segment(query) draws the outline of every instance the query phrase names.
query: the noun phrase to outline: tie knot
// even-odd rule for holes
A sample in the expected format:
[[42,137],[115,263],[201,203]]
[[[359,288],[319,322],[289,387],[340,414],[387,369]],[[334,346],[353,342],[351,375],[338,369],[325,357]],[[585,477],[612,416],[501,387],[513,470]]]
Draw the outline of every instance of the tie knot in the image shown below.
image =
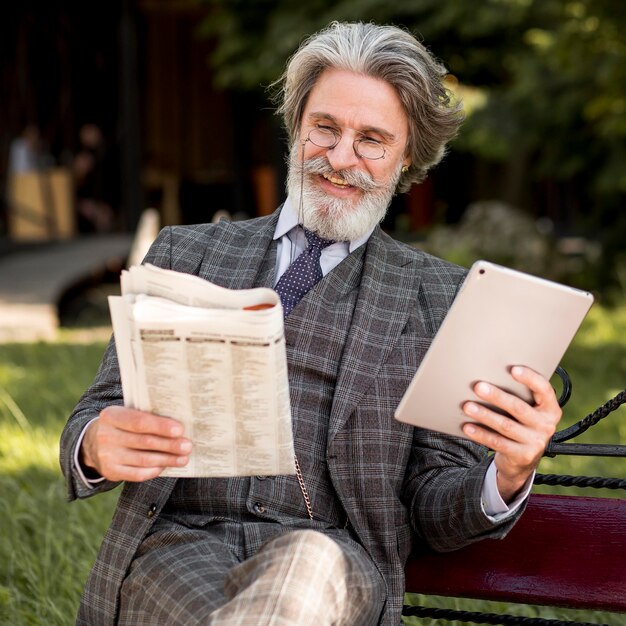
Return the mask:
[[320,237],[311,231],[305,228],[304,232],[309,246],[321,250],[336,242],[333,240],[325,239]]

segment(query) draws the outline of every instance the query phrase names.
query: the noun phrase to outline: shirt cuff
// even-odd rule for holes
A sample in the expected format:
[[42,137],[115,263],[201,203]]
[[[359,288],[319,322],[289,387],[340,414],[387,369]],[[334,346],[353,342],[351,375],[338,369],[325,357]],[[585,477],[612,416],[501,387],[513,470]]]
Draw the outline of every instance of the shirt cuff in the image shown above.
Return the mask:
[[93,478],[87,478],[79,459],[81,446],[84,437],[88,427],[97,419],[97,417],[89,421],[80,434],[75,448],[73,461],[74,463],[74,470],[82,482],[88,489],[92,489],[98,484],[106,480],[105,477]]
[[486,516],[493,522],[499,522],[515,513],[529,495],[532,487],[535,473],[530,476],[520,493],[508,506],[501,497],[497,487],[497,469],[492,459],[485,475],[481,495],[481,505]]

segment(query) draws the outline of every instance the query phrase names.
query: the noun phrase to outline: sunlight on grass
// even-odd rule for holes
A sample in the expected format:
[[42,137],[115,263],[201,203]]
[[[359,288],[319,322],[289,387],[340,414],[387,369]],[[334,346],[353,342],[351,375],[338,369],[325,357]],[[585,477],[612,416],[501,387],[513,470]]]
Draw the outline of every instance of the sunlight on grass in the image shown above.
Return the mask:
[[33,466],[57,472],[59,467],[59,433],[37,428],[29,429],[25,431],[19,427],[3,423],[0,427],[0,475],[7,475],[19,473]]
[[12,417],[24,432],[27,432],[30,428],[30,423],[20,408],[12,397],[4,389],[0,388],[0,404],[5,408],[7,413]]
[[106,494],[91,501],[68,504],[58,461],[59,435],[72,408],[93,377],[105,346],[99,336],[95,342],[83,343],[60,342],[56,343],[5,344],[0,351],[0,499],[0,517],[3,521],[0,539],[0,623],[21,626],[40,624],[63,626],[74,623],[80,593],[114,508],[117,493]]
[[[82,589],[113,511],[118,494],[118,490],[84,501],[67,503],[64,482],[58,466],[58,445],[60,433],[75,403],[93,379],[109,334],[108,329],[95,334],[80,330],[60,333],[58,341],[50,343],[5,344],[0,351],[0,516],[3,521],[0,537],[0,624],[66,626],[73,623]],[[625,303],[614,309],[594,306],[562,362],[573,380],[573,396],[564,411],[563,428],[579,420],[623,389],[626,378],[626,307]],[[625,477],[626,459],[562,457],[542,460],[540,472]],[[626,441],[626,409],[622,407],[582,436],[580,440],[604,443]],[[481,602],[448,600],[448,606],[488,612],[496,609]],[[624,619],[602,614],[575,614],[575,618],[584,621],[601,621],[616,626]],[[625,493],[562,488],[564,492],[591,496],[626,497]],[[517,614],[537,615],[537,608],[512,606],[511,611]],[[547,609],[542,615],[563,619],[564,611]],[[417,603],[435,607],[435,599],[418,597]],[[407,624],[435,624],[434,620],[407,620]],[[560,492],[556,488],[534,487],[535,491]]]
[[592,307],[583,323],[581,330],[574,341],[574,345],[593,347],[600,347],[605,344],[620,344],[626,347],[626,306],[624,305],[611,309],[607,309],[597,304]]
[[73,623],[81,590],[111,514],[114,502],[112,493],[89,504],[70,505],[66,502],[64,485],[58,473],[41,468],[45,463],[38,461],[24,468],[22,472],[9,474],[0,471],[0,489],[4,495],[0,502],[0,515],[5,522],[0,540],[0,623],[21,624],[52,624],[65,625]]

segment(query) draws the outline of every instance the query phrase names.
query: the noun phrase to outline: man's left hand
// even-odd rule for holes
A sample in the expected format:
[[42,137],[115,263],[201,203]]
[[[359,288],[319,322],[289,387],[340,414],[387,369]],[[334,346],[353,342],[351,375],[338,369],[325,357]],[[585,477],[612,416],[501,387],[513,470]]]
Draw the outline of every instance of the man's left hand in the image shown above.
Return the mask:
[[532,393],[535,402],[534,406],[512,394],[508,393],[489,383],[478,381],[473,390],[480,399],[493,406],[505,411],[508,415],[503,415],[476,402],[466,402],[463,407],[465,414],[474,422],[463,425],[463,432],[474,442],[487,446],[495,452],[494,460],[497,471],[497,485],[501,496],[505,502],[510,503],[523,487],[536,468],[550,439],[554,433],[562,414],[554,389],[546,378],[527,367],[516,366],[511,369],[513,379],[529,388]]

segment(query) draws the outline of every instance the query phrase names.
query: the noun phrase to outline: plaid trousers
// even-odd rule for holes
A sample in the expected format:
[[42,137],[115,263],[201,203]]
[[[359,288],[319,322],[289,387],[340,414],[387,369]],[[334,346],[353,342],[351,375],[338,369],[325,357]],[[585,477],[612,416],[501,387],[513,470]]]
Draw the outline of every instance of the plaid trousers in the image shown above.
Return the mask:
[[266,543],[251,557],[243,559],[245,549],[233,548],[238,528],[228,524],[211,526],[207,529],[186,528],[167,520],[145,540],[122,587],[119,626],[299,626],[373,626],[378,623],[386,594],[384,581],[363,548],[346,534],[329,535],[315,530],[288,530],[276,524],[277,535]]

